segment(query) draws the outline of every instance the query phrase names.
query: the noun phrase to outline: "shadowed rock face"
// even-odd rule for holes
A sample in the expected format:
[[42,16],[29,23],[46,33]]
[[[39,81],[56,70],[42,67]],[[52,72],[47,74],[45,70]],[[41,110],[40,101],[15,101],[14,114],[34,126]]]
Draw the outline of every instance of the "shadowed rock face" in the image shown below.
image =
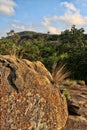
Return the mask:
[[53,80],[51,75],[47,70],[42,63],[38,61],[36,62],[32,62],[25,60],[21,60],[14,58],[16,57],[4,56],[0,56],[0,101],[1,105],[0,112],[0,126],[1,130],[59,130],[65,126],[67,119],[68,116],[67,107],[66,101],[64,96],[59,93],[55,86],[52,85]]

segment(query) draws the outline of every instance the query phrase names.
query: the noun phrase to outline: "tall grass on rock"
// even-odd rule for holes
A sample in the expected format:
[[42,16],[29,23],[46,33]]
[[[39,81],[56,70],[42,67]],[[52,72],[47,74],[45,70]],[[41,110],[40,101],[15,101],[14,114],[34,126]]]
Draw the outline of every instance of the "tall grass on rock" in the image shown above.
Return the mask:
[[52,74],[55,84],[61,83],[61,82],[70,76],[71,72],[67,70],[66,65],[65,63],[64,65],[60,65],[59,67],[54,69],[52,73]]

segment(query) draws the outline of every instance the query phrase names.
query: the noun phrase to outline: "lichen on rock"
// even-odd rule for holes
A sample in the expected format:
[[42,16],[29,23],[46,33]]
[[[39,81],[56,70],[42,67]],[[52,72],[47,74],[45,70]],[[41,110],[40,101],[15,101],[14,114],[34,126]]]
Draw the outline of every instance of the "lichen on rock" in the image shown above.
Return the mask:
[[7,56],[0,56],[0,73],[1,77],[0,90],[0,100],[1,106],[0,111],[1,115],[0,120],[0,126],[1,130],[61,130],[65,125],[68,117],[67,106],[66,100],[64,96],[60,94],[58,90],[52,83],[53,79],[50,73],[44,66],[41,62],[37,61],[38,62],[32,62],[22,59],[21,60],[13,57]]

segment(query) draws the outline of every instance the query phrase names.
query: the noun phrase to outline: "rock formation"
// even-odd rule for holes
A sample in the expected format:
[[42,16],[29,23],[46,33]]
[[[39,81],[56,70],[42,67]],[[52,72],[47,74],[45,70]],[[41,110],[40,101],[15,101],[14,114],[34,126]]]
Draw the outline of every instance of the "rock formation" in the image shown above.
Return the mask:
[[21,60],[11,56],[0,56],[0,126],[1,130],[60,130],[65,126],[68,116],[66,100],[64,96],[60,94],[60,93],[56,87],[52,84],[53,80],[51,75],[41,62],[37,61],[38,62],[31,62],[27,60],[23,59]]
[[66,87],[70,93],[71,97],[71,103],[68,104],[69,111],[69,115],[68,120],[66,124],[65,128],[61,129],[64,130],[87,130],[87,85],[83,85],[75,84],[77,85],[66,86]]

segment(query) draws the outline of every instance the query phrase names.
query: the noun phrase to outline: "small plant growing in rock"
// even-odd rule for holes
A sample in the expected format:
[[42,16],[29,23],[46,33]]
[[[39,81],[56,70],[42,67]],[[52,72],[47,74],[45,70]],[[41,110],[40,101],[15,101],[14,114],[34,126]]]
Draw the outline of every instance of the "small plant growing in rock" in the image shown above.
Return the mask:
[[60,68],[54,69],[55,71],[54,70],[52,74],[54,81],[54,82],[58,88],[62,95],[63,94],[66,98],[66,100],[70,100],[71,96],[70,98],[70,93],[69,92],[66,88],[58,86],[58,84],[62,82],[67,78],[70,76],[71,72],[69,71],[67,71],[66,66],[65,64],[61,66],[58,67]]
[[83,86],[85,85],[85,81],[81,80],[79,80],[76,82],[80,85],[84,85]]
[[66,81],[66,85],[73,85],[73,86],[77,84],[77,82],[78,81],[74,80],[67,79]]
[[59,89],[62,95],[63,94],[66,98],[66,100],[70,100],[71,98],[69,91],[65,88],[61,87]]

